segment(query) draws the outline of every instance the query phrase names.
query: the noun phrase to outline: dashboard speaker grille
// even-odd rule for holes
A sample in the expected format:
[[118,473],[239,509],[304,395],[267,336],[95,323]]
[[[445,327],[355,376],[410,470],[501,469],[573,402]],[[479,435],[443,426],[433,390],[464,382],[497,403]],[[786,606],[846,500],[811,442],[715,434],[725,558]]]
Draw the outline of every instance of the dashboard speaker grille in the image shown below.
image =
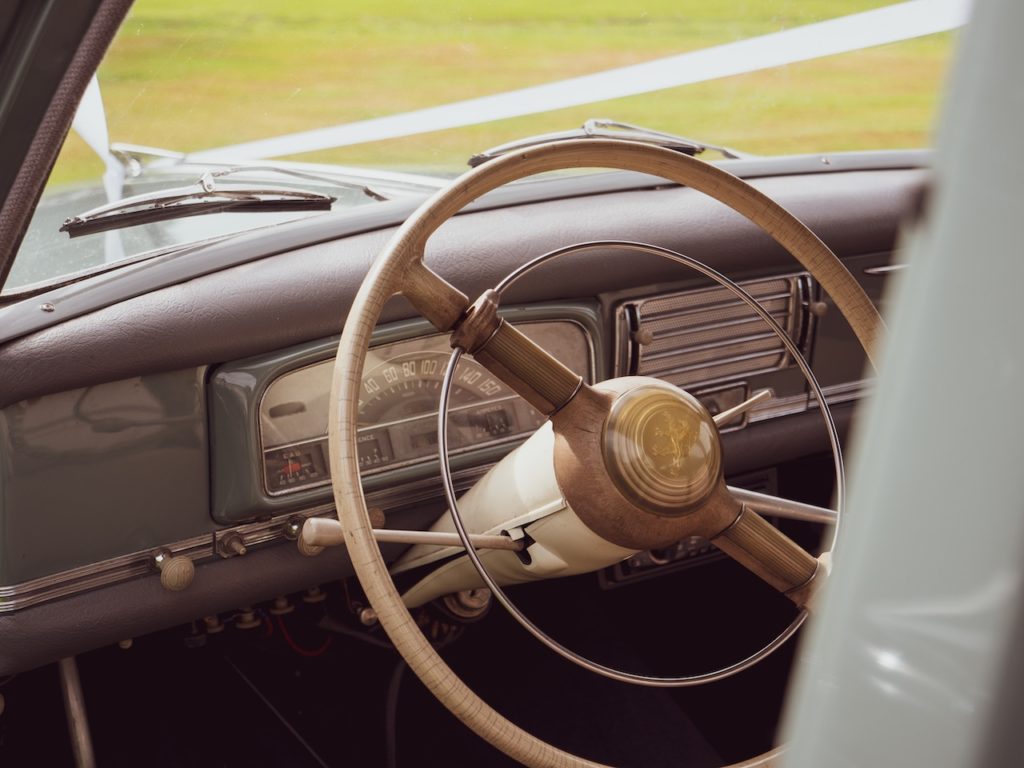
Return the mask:
[[[780,339],[749,307],[726,290],[718,286],[633,300],[621,306],[619,327],[625,371],[638,375],[653,376],[682,387],[712,384],[785,368],[793,364]],[[757,300],[798,345],[802,345],[806,324],[806,306],[810,289],[809,276],[801,274],[740,282],[741,286]]]

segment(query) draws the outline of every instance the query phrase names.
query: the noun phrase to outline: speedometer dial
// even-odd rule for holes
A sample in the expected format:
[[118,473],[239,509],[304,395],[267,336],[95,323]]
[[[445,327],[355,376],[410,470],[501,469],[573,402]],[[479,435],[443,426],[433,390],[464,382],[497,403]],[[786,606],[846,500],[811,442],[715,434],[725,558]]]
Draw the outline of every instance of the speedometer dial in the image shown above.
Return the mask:
[[[442,380],[449,353],[425,351],[397,355],[382,362],[364,375],[359,410],[359,427],[358,442],[360,466],[365,469],[412,460],[434,453],[437,445],[436,416]],[[534,429],[542,423],[543,417],[485,369],[471,360],[462,360],[456,371],[450,399],[449,422],[450,443],[453,449],[487,442]]]

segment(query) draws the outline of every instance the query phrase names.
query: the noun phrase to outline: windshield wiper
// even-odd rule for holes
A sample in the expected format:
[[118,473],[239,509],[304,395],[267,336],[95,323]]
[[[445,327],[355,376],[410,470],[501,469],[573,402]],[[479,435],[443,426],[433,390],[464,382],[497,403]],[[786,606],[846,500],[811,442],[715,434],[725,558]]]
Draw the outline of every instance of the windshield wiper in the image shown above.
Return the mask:
[[[75,237],[149,223],[220,212],[293,212],[330,210],[336,198],[316,192],[293,189],[238,186],[218,187],[213,172],[201,175],[197,186],[182,187],[137,196],[98,207],[65,220],[59,230]],[[237,169],[228,169],[215,175],[225,175]]]
[[272,173],[318,182],[322,184],[344,189],[349,189],[357,191],[372,199],[384,202],[390,200],[386,196],[363,184],[339,179],[328,175],[292,169],[270,164],[234,164],[223,169],[207,171],[203,176],[215,179],[237,174],[242,174],[251,172]]
[[473,168],[490,160],[508,153],[550,142],[586,138],[618,139],[657,145],[693,156],[700,154],[707,150],[715,151],[730,159],[738,159],[749,156],[730,148],[697,141],[684,137],[630,124],[602,118],[593,118],[586,121],[581,128],[565,131],[543,134],[518,140],[494,147],[471,157],[467,163]]

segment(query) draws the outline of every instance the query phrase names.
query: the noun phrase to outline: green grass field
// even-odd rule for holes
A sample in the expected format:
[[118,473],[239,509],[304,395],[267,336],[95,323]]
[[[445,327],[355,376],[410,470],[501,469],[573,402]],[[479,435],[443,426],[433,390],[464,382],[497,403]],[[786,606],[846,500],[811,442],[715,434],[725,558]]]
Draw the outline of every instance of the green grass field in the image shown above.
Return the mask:
[[[621,0],[482,2],[478,0],[347,2],[340,0],[139,0],[99,72],[112,140],[191,151],[385,115],[513,89],[693,50],[888,4],[855,0],[708,2],[704,0],[655,0],[638,6]],[[936,36],[677,89],[466,128],[304,155],[299,159],[416,170],[460,169],[472,152],[525,135],[579,126],[587,117],[610,117],[762,153],[926,146],[951,48],[951,35]],[[101,164],[74,134],[70,137],[52,181],[69,181],[99,175]]]

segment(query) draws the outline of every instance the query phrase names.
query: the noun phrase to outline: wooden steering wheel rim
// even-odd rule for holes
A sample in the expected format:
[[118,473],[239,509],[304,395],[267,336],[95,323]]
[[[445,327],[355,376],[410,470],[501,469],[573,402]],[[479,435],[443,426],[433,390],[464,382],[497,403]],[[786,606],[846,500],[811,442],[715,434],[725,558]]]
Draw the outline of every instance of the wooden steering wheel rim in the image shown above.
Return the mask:
[[[873,365],[883,323],[874,305],[838,258],[803,224],[763,193],[718,167],[660,147],[617,140],[583,139],[542,145],[493,160],[470,171],[431,197],[401,226],[370,269],[352,305],[342,333],[333,374],[328,431],[334,497],[352,565],[385,631],[415,674],[443,705],[478,735],[509,756],[529,766],[595,766],[599,764],[560,750],[516,726],[483,701],[448,667],[420,631],[396,589],[373,535],[361,484],[356,439],[359,394],[367,351],[383,305],[390,297],[423,284],[425,275],[436,278],[423,265],[424,245],[431,234],[465,206],[495,188],[535,174],[572,168],[601,167],[651,174],[708,194],[746,217],[785,248],[823,286],[851,326]],[[775,750],[742,765],[765,765],[777,754]],[[446,310],[453,324],[464,307],[452,306]]]

